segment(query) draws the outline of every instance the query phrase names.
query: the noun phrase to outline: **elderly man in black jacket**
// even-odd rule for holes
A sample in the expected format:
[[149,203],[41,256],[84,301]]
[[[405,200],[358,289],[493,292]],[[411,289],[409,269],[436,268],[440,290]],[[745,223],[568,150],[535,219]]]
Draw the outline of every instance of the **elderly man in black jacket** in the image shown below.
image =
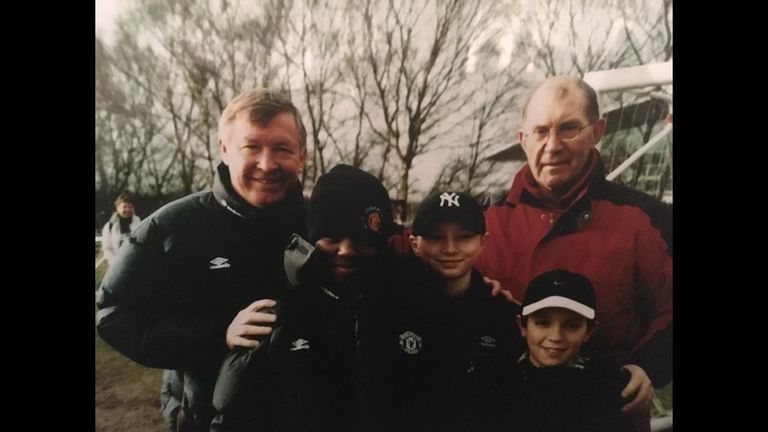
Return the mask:
[[[98,294],[97,330],[100,336],[120,353],[145,366],[184,371],[184,394],[179,422],[179,431],[207,431],[215,412],[211,403],[216,376],[228,349],[225,339],[227,328],[243,305],[260,298],[271,298],[283,283],[282,255],[290,234],[304,231],[304,201],[298,178],[306,157],[306,132],[298,110],[284,95],[268,89],[253,89],[238,95],[226,107],[219,120],[218,139],[222,162],[217,168],[217,177],[212,190],[193,194],[166,205],[149,217],[133,232],[127,245],[120,249],[115,264],[108,270]],[[254,312],[267,306],[259,305]]]

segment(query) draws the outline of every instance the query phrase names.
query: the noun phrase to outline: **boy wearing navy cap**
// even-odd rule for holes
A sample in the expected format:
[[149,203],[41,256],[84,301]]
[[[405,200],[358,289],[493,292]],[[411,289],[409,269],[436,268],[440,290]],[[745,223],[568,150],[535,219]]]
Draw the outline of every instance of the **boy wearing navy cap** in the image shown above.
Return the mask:
[[526,339],[527,351],[518,359],[520,383],[509,390],[514,399],[513,405],[519,410],[511,421],[520,430],[532,432],[555,431],[631,431],[627,420],[620,412],[623,402],[618,395],[629,379],[629,373],[617,367],[606,367],[580,355],[583,344],[587,343],[597,328],[595,294],[590,280],[582,275],[558,269],[538,275],[529,283],[517,322],[522,336]]
[[498,422],[505,407],[501,403],[500,392],[522,350],[522,341],[515,327],[514,318],[519,312],[519,307],[500,296],[492,296],[490,287],[479,272],[473,268],[473,261],[481,253],[486,239],[485,222],[482,209],[471,196],[461,192],[441,191],[426,197],[417,210],[409,239],[414,255],[421,260],[415,267],[425,275],[421,283],[439,287],[442,295],[434,304],[435,316],[444,339],[439,341],[440,359],[434,366],[438,382],[430,388],[436,391],[432,404],[427,408],[425,416],[429,425],[421,430],[459,431],[474,430],[496,430],[500,428]]
[[474,260],[482,251],[486,237],[484,216],[480,207],[472,197],[460,192],[438,192],[427,197],[418,208],[412,228],[412,234],[409,238],[415,255],[444,278],[445,294],[451,298],[460,297],[469,289]]

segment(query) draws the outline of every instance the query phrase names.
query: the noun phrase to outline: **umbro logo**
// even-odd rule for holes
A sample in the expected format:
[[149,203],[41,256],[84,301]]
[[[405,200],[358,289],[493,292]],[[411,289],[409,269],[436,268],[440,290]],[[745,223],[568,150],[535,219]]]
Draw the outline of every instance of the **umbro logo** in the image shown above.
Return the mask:
[[231,266],[230,265],[227,258],[219,257],[217,257],[210,261],[211,265],[208,269],[215,269],[228,268]]
[[491,348],[495,348],[496,346],[496,341],[494,337],[487,335],[486,336],[482,336],[480,339],[479,345]]
[[310,349],[309,341],[301,338],[300,338],[291,343],[292,347],[288,350],[290,351],[295,351],[307,349],[307,350]]

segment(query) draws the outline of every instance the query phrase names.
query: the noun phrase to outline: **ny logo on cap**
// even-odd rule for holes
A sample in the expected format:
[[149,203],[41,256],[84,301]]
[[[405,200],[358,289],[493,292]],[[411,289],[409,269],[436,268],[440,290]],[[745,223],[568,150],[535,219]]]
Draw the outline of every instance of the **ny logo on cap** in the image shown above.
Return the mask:
[[456,193],[452,192],[445,192],[440,195],[440,207],[444,207],[446,203],[448,207],[455,205],[456,207],[460,207],[459,201],[459,197]]

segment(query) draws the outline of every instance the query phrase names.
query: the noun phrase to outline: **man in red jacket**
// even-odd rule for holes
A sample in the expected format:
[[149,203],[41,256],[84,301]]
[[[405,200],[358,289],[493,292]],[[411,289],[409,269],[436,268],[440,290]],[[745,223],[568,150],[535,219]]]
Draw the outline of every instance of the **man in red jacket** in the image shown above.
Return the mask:
[[652,397],[652,387],[660,387],[672,381],[671,349],[672,335],[672,247],[671,207],[646,195],[605,179],[600,156],[595,147],[605,133],[606,121],[599,117],[596,91],[580,79],[571,77],[551,77],[538,86],[525,104],[522,115],[522,128],[517,134],[529,162],[516,176],[508,195],[489,206],[485,214],[489,239],[475,266],[485,275],[498,281],[518,299],[523,299],[528,282],[537,275],[558,268],[585,275],[594,282],[601,324],[585,352],[624,367],[633,376],[621,393],[628,401],[622,411],[637,416],[638,430],[650,430],[648,403]]

